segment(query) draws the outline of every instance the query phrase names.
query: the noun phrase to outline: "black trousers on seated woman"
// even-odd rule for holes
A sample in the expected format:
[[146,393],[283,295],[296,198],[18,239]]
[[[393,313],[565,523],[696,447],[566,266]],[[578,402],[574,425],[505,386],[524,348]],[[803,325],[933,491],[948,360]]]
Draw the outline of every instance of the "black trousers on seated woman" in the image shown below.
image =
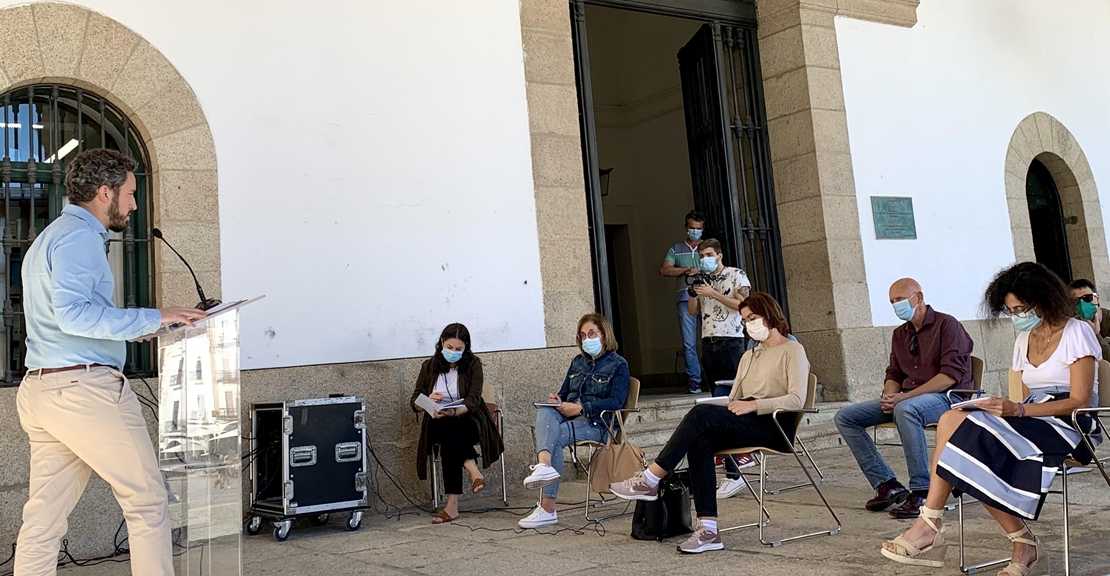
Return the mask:
[[[791,451],[775,424],[771,415],[758,415],[753,413],[737,416],[724,407],[712,405],[696,405],[683,419],[654,462],[668,472],[674,471],[685,455],[687,459],[691,480],[691,491],[698,517],[717,517],[715,452],[726,449],[758,446],[783,451]],[[797,420],[794,414],[780,415],[779,421],[789,438],[793,439]]]
[[463,493],[462,488],[463,464],[466,460],[477,459],[478,455],[474,447],[479,441],[477,426],[469,414],[456,417],[447,416],[429,420],[429,436],[428,440],[429,451],[438,444],[442,467],[445,494],[459,495]]

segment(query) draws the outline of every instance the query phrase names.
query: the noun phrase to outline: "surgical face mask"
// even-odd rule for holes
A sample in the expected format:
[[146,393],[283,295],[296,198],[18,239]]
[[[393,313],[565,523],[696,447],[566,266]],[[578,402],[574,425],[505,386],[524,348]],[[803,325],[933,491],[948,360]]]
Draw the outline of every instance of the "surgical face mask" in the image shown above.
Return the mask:
[[908,322],[913,318],[915,311],[915,307],[910,304],[910,299],[906,299],[893,303],[893,308],[896,315],[901,321]]
[[714,271],[717,267],[718,263],[717,257],[702,257],[700,261],[700,269],[706,272],[710,272]]
[[745,323],[746,331],[748,336],[759,342],[764,342],[770,335],[770,331],[761,317]]
[[450,363],[455,363],[459,361],[463,355],[463,351],[457,351],[451,350],[444,348],[441,352],[442,356]]
[[1031,331],[1040,325],[1042,321],[1041,317],[1037,314],[1035,310],[1031,310],[1018,313],[1012,313],[1011,318],[1013,324],[1018,331]]
[[602,343],[600,338],[592,338],[588,339],[582,340],[582,349],[588,354],[592,356],[598,356],[603,348]]
[[702,236],[703,230],[699,229],[688,229],[687,232],[688,238],[692,240],[699,240]]
[[1091,302],[1087,302],[1083,300],[1080,300],[1077,305],[1077,312],[1079,317],[1085,320],[1092,320],[1098,311],[1098,306]]

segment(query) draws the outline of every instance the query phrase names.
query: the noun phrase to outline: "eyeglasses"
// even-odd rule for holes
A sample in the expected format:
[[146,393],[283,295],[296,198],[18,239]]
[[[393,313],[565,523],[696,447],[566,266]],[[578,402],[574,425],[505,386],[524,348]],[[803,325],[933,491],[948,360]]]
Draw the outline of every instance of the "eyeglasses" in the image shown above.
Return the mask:
[[1001,309],[1002,314],[1009,316],[1020,318],[1025,318],[1035,313],[1033,309],[1027,310],[1016,311],[1016,312],[1006,308]]
[[1092,293],[1088,294],[1085,294],[1077,298],[1077,300],[1081,300],[1088,303],[1093,303],[1094,299],[1098,296],[1097,293]]
[[587,333],[578,333],[577,336],[578,341],[582,341],[582,340],[599,338],[603,334],[599,331],[595,330],[591,330]]

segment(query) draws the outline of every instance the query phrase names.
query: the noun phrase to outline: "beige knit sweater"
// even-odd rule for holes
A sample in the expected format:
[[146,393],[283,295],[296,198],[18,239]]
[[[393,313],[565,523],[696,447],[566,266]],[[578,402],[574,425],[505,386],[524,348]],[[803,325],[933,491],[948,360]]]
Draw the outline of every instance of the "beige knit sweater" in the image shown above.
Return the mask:
[[741,359],[729,400],[739,400],[751,398],[757,399],[757,414],[771,414],[777,409],[801,409],[806,401],[810,366],[803,347],[796,342],[788,341],[786,343],[773,347],[767,347],[762,343],[754,349],[745,353]]

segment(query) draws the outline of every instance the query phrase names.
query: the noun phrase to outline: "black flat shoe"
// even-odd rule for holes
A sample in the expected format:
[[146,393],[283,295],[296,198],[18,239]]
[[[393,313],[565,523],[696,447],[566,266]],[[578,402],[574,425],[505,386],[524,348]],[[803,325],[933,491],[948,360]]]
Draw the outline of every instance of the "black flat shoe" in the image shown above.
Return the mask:
[[918,517],[922,506],[924,506],[926,499],[920,496],[912,495],[906,499],[902,505],[896,508],[892,509],[889,513],[892,517],[900,519],[914,519]]
[[909,491],[896,480],[893,480],[882,484],[878,488],[876,497],[868,501],[864,506],[868,511],[879,512],[886,510],[892,506],[898,505],[904,502],[911,495]]

